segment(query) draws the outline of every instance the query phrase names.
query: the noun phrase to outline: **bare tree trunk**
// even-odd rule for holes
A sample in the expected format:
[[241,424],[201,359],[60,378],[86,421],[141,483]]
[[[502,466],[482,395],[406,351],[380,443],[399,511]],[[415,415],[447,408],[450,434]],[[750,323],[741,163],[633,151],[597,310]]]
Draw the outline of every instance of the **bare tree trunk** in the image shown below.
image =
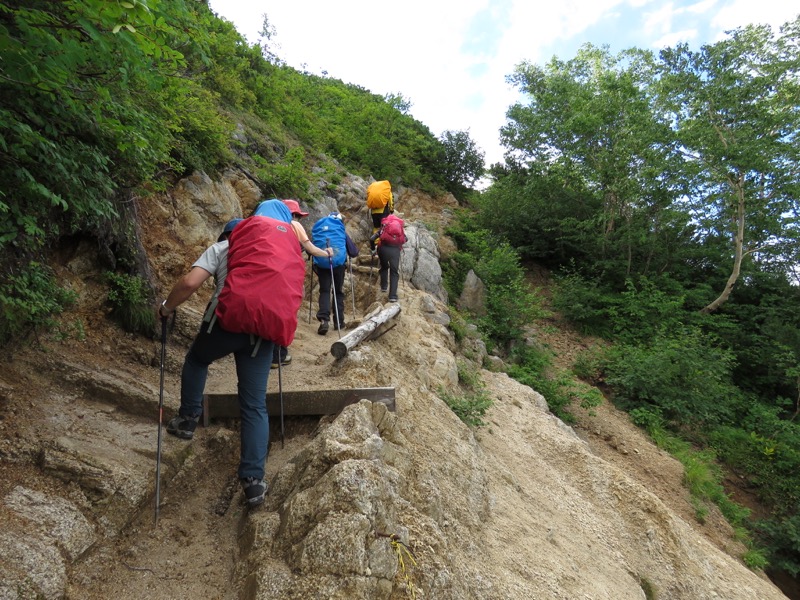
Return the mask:
[[734,262],[732,271],[721,294],[716,299],[701,310],[700,312],[706,314],[714,312],[723,304],[727,301],[740,275],[744,252],[745,201],[744,190],[744,176],[740,174],[736,181],[731,181],[731,185],[735,188],[737,199],[736,217],[737,229],[734,239]]

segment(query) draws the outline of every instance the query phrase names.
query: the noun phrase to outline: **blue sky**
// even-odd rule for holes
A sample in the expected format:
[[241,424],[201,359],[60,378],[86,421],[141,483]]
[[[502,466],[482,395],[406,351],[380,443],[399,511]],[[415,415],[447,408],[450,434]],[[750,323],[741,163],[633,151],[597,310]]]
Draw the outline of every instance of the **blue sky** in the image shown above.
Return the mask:
[[407,0],[403,2],[379,0],[210,0],[209,5],[218,15],[230,21],[252,43],[257,43],[265,13],[275,30],[273,51],[291,66],[356,84],[378,94],[399,93],[412,102],[411,114],[438,136],[445,130],[467,130],[486,155],[488,164],[503,160],[498,131],[505,121],[506,109],[520,98],[504,80],[522,60],[543,64],[552,58],[571,59],[582,44],[608,45],[613,53],[632,47],[656,50],[684,42],[696,47],[719,40],[728,30],[754,23],[770,24],[776,32],[784,22],[795,19],[800,10],[791,0],[550,0]]

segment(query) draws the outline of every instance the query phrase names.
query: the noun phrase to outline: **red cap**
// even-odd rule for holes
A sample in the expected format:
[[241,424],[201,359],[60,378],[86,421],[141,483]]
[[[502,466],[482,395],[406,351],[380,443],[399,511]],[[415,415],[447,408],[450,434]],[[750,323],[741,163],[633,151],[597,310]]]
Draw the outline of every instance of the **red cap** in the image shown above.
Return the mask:
[[296,200],[290,199],[284,199],[283,202],[289,209],[293,215],[298,215],[304,217],[310,213],[302,211],[299,204]]

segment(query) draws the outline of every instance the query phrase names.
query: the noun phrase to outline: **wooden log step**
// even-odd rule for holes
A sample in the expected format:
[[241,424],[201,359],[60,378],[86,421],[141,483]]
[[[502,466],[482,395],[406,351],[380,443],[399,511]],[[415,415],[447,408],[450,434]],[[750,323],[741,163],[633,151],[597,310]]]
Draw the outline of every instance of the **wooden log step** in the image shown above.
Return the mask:
[[[346,406],[364,399],[385,404],[390,411],[395,412],[395,388],[363,388],[336,390],[283,391],[283,416],[318,416],[338,413]],[[208,426],[212,418],[240,418],[238,394],[213,393],[203,395],[203,426]],[[266,395],[267,409],[271,418],[280,415],[280,393],[271,392]]]
[[402,311],[399,303],[390,304],[388,308],[382,310],[376,314],[367,316],[359,326],[332,344],[330,351],[332,355],[338,359],[345,357],[349,351],[363,341],[376,338],[395,325],[391,322]]

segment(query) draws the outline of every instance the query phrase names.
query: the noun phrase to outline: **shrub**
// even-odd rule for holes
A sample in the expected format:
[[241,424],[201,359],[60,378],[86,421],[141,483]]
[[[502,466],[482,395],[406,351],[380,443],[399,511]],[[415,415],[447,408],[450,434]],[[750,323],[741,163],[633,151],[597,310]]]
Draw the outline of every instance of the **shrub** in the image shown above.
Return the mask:
[[465,424],[471,427],[481,427],[486,425],[482,418],[494,402],[485,390],[483,382],[478,371],[474,365],[462,360],[457,363],[459,383],[464,394],[452,394],[442,389],[439,393],[440,397]]
[[155,330],[156,321],[155,312],[152,307],[150,290],[145,280],[139,276],[107,272],[106,277],[109,284],[108,300],[112,307],[112,314],[119,322],[126,331],[152,335]]
[[[605,367],[606,381],[615,389],[615,398],[626,408],[648,405],[657,408],[668,422],[691,427],[708,427],[730,422],[741,402],[741,393],[731,382],[732,354],[724,349],[709,345],[702,333],[695,331],[673,337],[658,336],[645,345],[620,344],[611,349]],[[726,398],[727,402],[720,402],[720,398]]]
[[261,160],[261,167],[256,171],[268,195],[276,197],[307,197],[310,185],[310,176],[306,166],[305,151],[300,147],[295,147],[287,151],[281,162],[271,163]]
[[74,302],[77,296],[73,291],[62,288],[58,285],[52,272],[49,267],[34,261],[16,273],[12,273],[6,282],[0,285],[0,304],[2,308],[0,315],[0,338],[6,342],[31,330],[35,330],[39,328],[50,329],[57,325],[54,317]]
[[568,407],[571,401],[571,397],[564,387],[564,379],[553,378],[549,373],[552,363],[551,356],[545,352],[528,347],[522,347],[515,350],[513,354],[513,362],[508,369],[508,375],[521,383],[530,387],[542,395],[545,399],[551,412],[567,423],[572,423],[575,419],[568,411]]
[[457,395],[442,391],[440,395],[441,398],[459,418],[462,422],[471,427],[481,427],[488,424],[482,418],[493,403],[492,399],[488,395],[484,390],[480,390],[461,395]]

